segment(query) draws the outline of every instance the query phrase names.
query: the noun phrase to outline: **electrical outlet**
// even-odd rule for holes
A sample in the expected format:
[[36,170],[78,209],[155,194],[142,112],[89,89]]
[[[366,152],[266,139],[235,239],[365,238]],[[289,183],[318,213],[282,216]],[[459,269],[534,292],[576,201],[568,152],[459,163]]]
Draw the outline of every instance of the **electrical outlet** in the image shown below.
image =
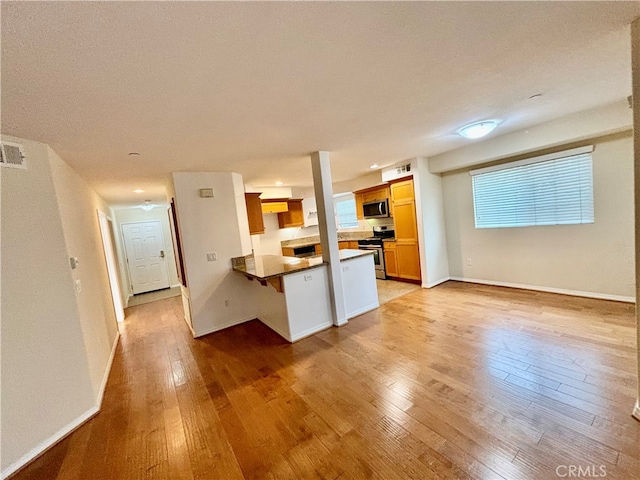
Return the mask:
[[312,279],[312,275],[304,275],[304,281],[311,281]]
[[344,266],[342,270],[343,270],[343,272],[349,271],[349,266]]
[[215,252],[209,252],[211,253],[207,253],[207,261],[210,262],[217,261],[217,253]]
[[80,279],[76,280],[75,281],[75,287],[76,293],[80,293],[82,292],[82,288],[81,281]]
[[227,298],[224,302],[225,307],[228,307],[229,305],[229,301]]
[[471,258],[467,258],[466,264],[469,266],[472,266],[472,262]]

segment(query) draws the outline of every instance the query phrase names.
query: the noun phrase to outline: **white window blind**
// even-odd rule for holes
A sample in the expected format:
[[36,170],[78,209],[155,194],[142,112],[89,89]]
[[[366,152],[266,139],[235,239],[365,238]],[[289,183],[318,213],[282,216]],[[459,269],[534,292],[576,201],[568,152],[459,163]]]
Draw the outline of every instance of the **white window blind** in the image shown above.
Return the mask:
[[338,199],[335,202],[337,225],[338,228],[358,227],[358,223],[355,198],[351,195],[350,198]]
[[520,227],[538,225],[582,224],[594,222],[593,186],[591,146],[544,156],[472,171],[473,194],[476,228]]

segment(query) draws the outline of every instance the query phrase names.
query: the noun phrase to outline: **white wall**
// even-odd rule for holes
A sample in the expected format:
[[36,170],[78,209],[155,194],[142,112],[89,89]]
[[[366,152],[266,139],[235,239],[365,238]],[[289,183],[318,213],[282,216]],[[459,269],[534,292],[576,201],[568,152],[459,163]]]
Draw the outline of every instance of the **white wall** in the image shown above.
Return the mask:
[[432,287],[447,280],[449,276],[449,270],[445,221],[442,182],[442,177],[438,174],[434,174],[429,171],[427,158],[418,158],[415,162],[417,173],[414,178],[415,186],[417,222],[422,235],[420,244],[421,256],[422,286],[427,287]]
[[[96,205],[100,202],[82,181],[44,144],[2,135],[2,140],[20,143],[25,147],[28,170],[3,168],[1,185],[2,251],[1,281],[3,297],[1,302],[2,396],[1,426],[2,430],[2,476],[6,475],[32,458],[89,415],[96,412],[100,394],[96,389],[108,370],[109,353],[116,332],[113,311],[106,308],[110,295],[100,279],[107,279],[105,260],[100,263],[101,245],[96,252],[93,247],[100,244]],[[70,271],[69,255],[78,256],[81,262],[77,272]],[[75,294],[74,281],[75,276],[82,281],[83,292]],[[89,312],[87,306],[95,301],[96,311]],[[69,206],[70,198],[81,205]]]
[[[628,300],[633,298],[635,285],[633,270],[634,247],[633,172],[633,145],[629,132],[601,138],[594,141],[593,164],[595,215],[595,224],[492,229],[475,229],[471,177],[467,170],[443,174],[443,187],[449,268],[452,277],[514,284],[615,297]],[[467,259],[471,260],[472,266],[467,265]]]
[[[232,271],[230,258],[252,253],[242,179],[238,174],[205,172],[201,173],[174,173],[172,178],[182,242],[189,296],[191,301],[192,327],[197,337],[256,317],[254,306],[244,294],[248,280]],[[199,188],[214,188],[214,198],[199,198]],[[217,261],[207,262],[207,252],[217,252]]]
[[156,220],[161,222],[164,243],[165,259],[168,269],[170,285],[175,286],[179,285],[176,265],[169,222],[168,205],[160,205],[151,210],[146,211],[138,207],[118,208],[114,210],[115,217],[114,222],[116,226],[115,239],[116,237],[116,247],[121,275],[122,295],[126,302],[132,294],[132,290],[129,276],[126,265],[126,256],[121,226],[125,223],[153,221]]
[[82,291],[76,297],[94,394],[96,399],[105,380],[105,370],[117,332],[117,327],[101,235],[97,210],[109,215],[109,207],[84,181],[81,177],[64,162],[53,150],[49,149],[51,168],[68,256],[78,257],[78,268],[71,270],[72,280],[81,282]]

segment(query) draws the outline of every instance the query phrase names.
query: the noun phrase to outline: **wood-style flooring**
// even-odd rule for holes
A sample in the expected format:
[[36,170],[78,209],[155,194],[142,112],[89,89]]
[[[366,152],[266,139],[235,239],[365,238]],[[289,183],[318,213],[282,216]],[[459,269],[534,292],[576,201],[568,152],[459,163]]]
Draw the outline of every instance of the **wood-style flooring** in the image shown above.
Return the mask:
[[633,305],[488,286],[448,282],[433,289],[415,291],[352,320],[344,327],[330,329],[291,345],[256,320],[194,340],[183,320],[179,297],[135,307],[129,311],[106,390],[102,412],[14,477],[18,479],[134,480],[139,479],[427,479],[432,478],[527,479],[584,478],[631,479],[640,477],[640,424],[629,415],[636,399],[635,335]]

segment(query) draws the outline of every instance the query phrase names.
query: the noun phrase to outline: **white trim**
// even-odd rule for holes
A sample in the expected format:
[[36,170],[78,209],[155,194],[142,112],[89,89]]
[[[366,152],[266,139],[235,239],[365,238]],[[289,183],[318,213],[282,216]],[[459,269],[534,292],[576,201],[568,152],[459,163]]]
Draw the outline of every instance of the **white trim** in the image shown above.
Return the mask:
[[103,398],[109,376],[119,341],[120,335],[118,331],[114,340],[109,359],[106,366],[105,371],[95,405],[76,418],[8,466],[1,472],[0,477],[4,479],[18,471],[75,430],[100,412]]
[[640,400],[639,398],[636,402],[635,406],[632,413],[632,416],[639,421],[640,421]]
[[589,298],[615,301],[629,303],[635,303],[635,299],[634,297],[579,291],[555,288],[505,282],[458,277],[450,276],[450,280],[473,283],[530,290],[574,296]]
[[273,331],[286,340],[290,342],[292,342],[290,335],[285,334],[285,333],[278,328],[267,323],[259,318],[257,318],[258,320]]
[[179,283],[175,283],[177,284],[171,284],[169,288],[172,288],[181,287],[183,286]]
[[113,343],[110,355],[102,382],[99,390],[98,395],[96,402],[96,406],[101,410],[104,394],[108,380],[115,355],[119,341],[120,335],[119,331],[116,331],[116,336]]
[[347,319],[349,320],[357,316],[361,315],[365,313],[373,310],[379,308],[379,302],[375,302],[375,303],[364,307],[357,310],[353,312],[351,312],[347,315]]
[[199,332],[196,334],[194,330],[192,329],[195,338],[207,335],[233,326],[238,325],[257,318],[255,315],[243,318],[224,323],[224,324],[216,326],[211,329],[205,331],[201,333]]
[[450,279],[449,275],[438,280],[426,284],[424,283],[420,286],[423,288],[432,288],[445,282],[449,280],[451,280]]
[[499,171],[520,166],[528,165],[542,162],[589,153],[593,152],[595,146],[591,145],[581,147],[529,158],[517,161],[508,162],[497,165],[482,168],[468,171],[470,175],[474,176],[495,171]]
[[8,466],[2,472],[0,477],[4,479],[16,472],[50,448],[99,412],[99,408],[94,405],[81,415],[46,439],[17,460]]
[[333,326],[333,322],[326,322],[322,324],[314,327],[313,327],[302,332],[296,335],[291,337],[290,342],[295,342],[307,337],[324,330]]

